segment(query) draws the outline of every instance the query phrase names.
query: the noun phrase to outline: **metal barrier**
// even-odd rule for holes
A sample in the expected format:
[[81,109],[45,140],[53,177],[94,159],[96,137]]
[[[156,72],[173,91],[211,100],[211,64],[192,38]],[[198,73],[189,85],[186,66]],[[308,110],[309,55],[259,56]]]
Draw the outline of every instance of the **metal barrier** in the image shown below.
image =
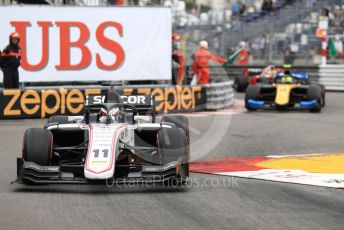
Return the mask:
[[231,81],[226,81],[228,82],[217,83],[213,83],[206,86],[205,85],[206,91],[206,102],[207,100],[206,109],[209,110],[216,110],[228,108],[232,107],[234,104],[234,92],[232,86],[233,82]]
[[318,82],[325,85],[326,90],[333,91],[344,91],[344,65],[328,65],[324,66],[320,66],[319,71],[319,77]]
[[[250,75],[255,75],[261,72],[267,65],[235,65],[221,66],[217,65],[215,66],[209,66],[210,72],[210,77],[212,82],[222,82],[230,80],[234,80],[237,76],[243,76],[245,71]],[[307,72],[309,75],[311,81],[318,82],[319,74],[319,66],[292,66],[290,69],[295,72]],[[185,85],[192,81],[191,80],[194,74],[191,66],[186,66],[186,72]],[[276,66],[276,68],[283,68],[283,66]]]

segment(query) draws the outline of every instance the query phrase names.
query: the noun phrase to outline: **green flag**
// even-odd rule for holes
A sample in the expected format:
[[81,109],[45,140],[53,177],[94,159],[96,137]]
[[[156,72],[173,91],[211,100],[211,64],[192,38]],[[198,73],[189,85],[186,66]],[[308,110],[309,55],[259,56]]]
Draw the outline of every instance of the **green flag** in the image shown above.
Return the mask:
[[227,60],[224,65],[225,67],[229,65],[234,63],[237,59],[238,58],[240,53],[242,49],[241,47],[240,49],[239,49],[230,56],[227,58]]
[[332,55],[336,57],[338,56],[338,55],[334,42],[332,38],[330,38],[328,42],[329,49],[331,54]]

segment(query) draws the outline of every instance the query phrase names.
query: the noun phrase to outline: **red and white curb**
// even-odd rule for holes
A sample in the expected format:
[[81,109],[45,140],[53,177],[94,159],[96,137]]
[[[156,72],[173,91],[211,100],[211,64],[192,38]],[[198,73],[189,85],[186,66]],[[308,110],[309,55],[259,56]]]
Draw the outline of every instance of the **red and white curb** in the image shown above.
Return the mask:
[[263,180],[299,184],[336,188],[344,189],[344,165],[342,162],[344,158],[344,154],[310,154],[308,155],[273,156],[269,156],[246,158],[224,158],[212,161],[202,161],[192,162],[190,166],[190,171],[196,173],[202,173],[237,177]]

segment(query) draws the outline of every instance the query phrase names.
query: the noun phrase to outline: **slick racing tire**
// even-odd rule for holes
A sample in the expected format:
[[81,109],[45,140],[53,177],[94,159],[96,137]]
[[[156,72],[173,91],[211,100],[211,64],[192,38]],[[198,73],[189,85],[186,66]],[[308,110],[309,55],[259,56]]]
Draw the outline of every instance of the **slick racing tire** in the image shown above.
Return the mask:
[[50,165],[52,157],[53,136],[51,132],[51,131],[45,129],[39,128],[31,128],[26,130],[24,134],[23,147],[23,159],[26,161],[35,163],[42,166],[46,166]]
[[[161,128],[158,132],[157,137],[157,141],[158,149],[159,153],[163,160],[163,163],[166,164],[170,162],[176,161],[181,159],[182,161],[181,168],[178,170],[181,170],[181,180],[182,180],[189,176],[188,148],[187,138],[184,131],[179,128]],[[184,181],[179,181],[182,182]]]
[[47,124],[55,123],[62,124],[67,124],[72,123],[72,122],[68,120],[68,116],[62,115],[54,115],[56,116],[52,116],[48,118]]
[[249,106],[249,102],[248,104],[249,99],[257,100],[259,98],[260,92],[260,86],[258,85],[249,85],[246,90],[245,99],[245,106],[248,111],[253,111],[257,110]]
[[319,86],[321,90],[322,102],[322,107],[324,107],[326,102],[325,103],[326,97],[326,89],[324,85],[322,84],[318,84],[318,86]]
[[176,127],[182,129],[184,132],[187,138],[188,143],[190,143],[190,138],[189,125],[189,121],[187,117],[183,115],[166,115],[160,120],[163,122],[167,122],[175,124]]
[[248,86],[248,78],[243,76],[239,76],[234,79],[233,87],[236,91],[237,92],[245,92],[245,91]]
[[322,94],[321,89],[321,87],[317,85],[310,85],[307,92],[307,99],[311,101],[311,100],[315,100],[317,101],[317,105],[316,107],[311,109],[310,111],[313,112],[320,112],[322,108],[323,102]]

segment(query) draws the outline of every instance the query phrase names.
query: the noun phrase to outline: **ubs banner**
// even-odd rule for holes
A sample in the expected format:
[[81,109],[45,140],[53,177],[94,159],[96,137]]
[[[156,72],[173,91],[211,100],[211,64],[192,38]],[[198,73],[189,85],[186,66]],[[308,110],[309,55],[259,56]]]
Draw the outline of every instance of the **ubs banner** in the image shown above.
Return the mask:
[[170,8],[148,7],[65,7],[31,6],[23,6],[12,6],[0,7],[1,22],[0,27],[0,47],[1,51],[8,43],[8,38],[11,32],[16,31],[22,36],[20,42],[22,61],[20,71],[20,82],[95,81],[162,80],[171,80],[171,36],[172,26]]
[[[107,89],[87,88],[83,89],[63,88],[57,88],[55,89],[38,89],[16,90],[4,90],[0,91],[0,119],[14,119],[45,118],[54,115],[78,115],[83,114],[84,104],[99,103],[103,101],[108,91]],[[156,87],[125,87],[120,89],[124,95],[151,95],[155,96],[156,106],[156,111],[160,113],[195,111],[204,109],[206,98],[205,88],[199,87],[174,87],[158,86]]]

